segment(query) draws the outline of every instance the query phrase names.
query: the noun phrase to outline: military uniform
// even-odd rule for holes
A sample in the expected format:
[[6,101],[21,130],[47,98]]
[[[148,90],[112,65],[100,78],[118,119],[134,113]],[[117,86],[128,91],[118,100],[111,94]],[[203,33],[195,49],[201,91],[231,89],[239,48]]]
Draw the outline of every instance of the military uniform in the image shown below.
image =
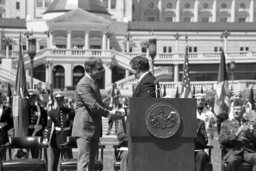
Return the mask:
[[[73,109],[71,109],[67,108],[63,106],[61,107],[54,108],[49,111],[47,125],[44,134],[44,139],[49,140],[50,140],[51,150],[52,148],[51,154],[52,162],[50,167],[52,171],[56,171],[57,170],[60,154],[60,150],[58,146],[63,143],[66,142],[66,138],[71,135],[72,122],[74,118],[74,114],[75,114]],[[72,149],[67,149],[67,151],[65,151],[64,157],[67,158],[71,158],[72,156]],[[52,130],[52,122],[54,126],[54,130]]]
[[[46,125],[47,121],[47,114],[46,110],[38,105],[37,104],[37,97],[38,93],[34,90],[29,90],[28,96],[29,98],[28,110],[29,110],[28,114],[29,122],[28,120],[29,125],[28,136],[43,136],[43,131]],[[37,149],[31,149],[32,158],[37,158],[39,154],[39,149],[35,148]]]
[[255,125],[253,130],[249,130],[241,132],[239,136],[236,136],[237,131],[241,125],[242,124],[254,124],[256,123],[243,123],[236,121],[238,120],[232,119],[234,120],[228,120],[222,123],[220,132],[219,139],[220,144],[225,146],[228,150],[227,154],[224,156],[224,160],[231,166],[231,171],[235,171],[237,167],[238,166],[244,161],[251,163],[253,166],[253,171],[256,171],[256,146],[255,148],[256,140],[256,132]]
[[198,119],[197,130],[197,136],[195,140],[195,160],[196,166],[195,164],[196,169],[194,170],[199,171],[203,171],[206,165],[209,160],[209,158],[207,154],[204,150],[204,149],[208,142],[208,139],[206,131],[205,124],[203,120]]

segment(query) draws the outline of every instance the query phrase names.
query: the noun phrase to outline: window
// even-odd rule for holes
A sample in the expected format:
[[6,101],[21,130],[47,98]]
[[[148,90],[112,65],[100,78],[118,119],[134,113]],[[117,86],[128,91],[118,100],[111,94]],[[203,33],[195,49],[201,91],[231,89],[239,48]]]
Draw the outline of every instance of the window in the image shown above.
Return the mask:
[[226,3],[222,3],[221,6],[222,9],[226,9],[227,8],[227,4]]
[[20,8],[20,2],[16,2],[16,9],[19,10]]
[[149,17],[148,16],[147,21],[152,22],[156,21],[155,20],[155,17]]
[[243,51],[249,51],[249,47],[240,47],[240,51],[242,52]]
[[135,5],[133,3],[132,7],[132,11],[134,14],[135,10]]
[[163,53],[172,53],[172,47],[168,46],[169,47],[165,46],[163,48]]
[[204,9],[208,9],[209,6],[208,3],[204,3],[203,6]]
[[173,7],[172,3],[168,2],[170,3],[167,3],[166,8],[171,9]]
[[45,0],[45,7],[49,7],[50,3],[51,5],[51,0]]
[[143,46],[145,47],[141,47],[141,51],[142,53],[146,53],[147,51],[147,47]]
[[241,3],[240,6],[241,9],[245,9],[246,8],[246,4],[245,3]]
[[246,18],[238,18],[238,22],[246,22]]
[[43,7],[43,0],[37,0],[36,3],[36,7],[41,8]]
[[201,20],[202,22],[207,23],[209,22],[209,18],[205,17],[204,16]]
[[166,17],[165,20],[167,22],[173,22],[173,18],[171,17]]
[[116,9],[116,0],[111,0],[111,9]]
[[191,5],[189,4],[191,3],[187,3],[183,6],[187,9],[189,9]]
[[220,20],[221,23],[227,23],[227,17],[221,17]]
[[197,52],[197,47],[193,47],[189,46],[189,50],[188,48],[189,52],[193,52],[191,53],[195,52],[193,53]]
[[40,50],[44,49],[45,47],[46,46],[40,45]]
[[22,45],[22,48],[25,52],[26,50],[26,45]]
[[223,48],[219,47],[214,47],[214,52],[221,52],[221,49]]
[[186,17],[182,20],[185,22],[191,22],[191,17]]

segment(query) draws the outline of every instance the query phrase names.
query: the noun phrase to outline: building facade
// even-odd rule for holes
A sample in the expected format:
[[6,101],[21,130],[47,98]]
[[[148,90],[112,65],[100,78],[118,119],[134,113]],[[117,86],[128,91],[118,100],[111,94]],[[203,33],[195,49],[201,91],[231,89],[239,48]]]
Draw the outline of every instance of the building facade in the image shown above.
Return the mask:
[[[14,66],[17,65],[18,43],[19,31],[23,33],[22,43],[25,52],[27,48],[27,38],[37,38],[37,54],[34,59],[34,77],[45,83],[47,87],[52,87],[58,89],[75,86],[84,73],[83,63],[85,59],[93,56],[101,58],[104,62],[105,72],[104,79],[99,82],[102,89],[109,86],[111,82],[118,82],[120,86],[126,86],[135,80],[130,76],[129,60],[136,55],[145,55],[151,60],[148,54],[148,41],[152,36],[157,39],[157,51],[154,61],[155,74],[163,85],[171,84],[170,89],[175,88],[174,85],[180,82],[182,78],[185,47],[188,46],[189,50],[190,76],[191,81],[207,89],[212,87],[217,79],[218,67],[220,59],[220,49],[224,48],[225,52],[228,71],[230,80],[246,80],[252,84],[256,78],[256,41],[255,4],[254,0],[135,0],[55,0],[51,2],[46,0],[29,1],[19,0],[20,6],[25,6],[22,15],[15,12],[15,7],[5,9],[2,16],[16,18],[16,14],[25,19],[26,28],[13,30],[8,26],[2,27],[2,51],[1,59],[11,58]],[[25,55],[24,59],[28,76],[30,64],[29,56]],[[24,10],[33,7],[32,13],[24,12]],[[5,40],[9,38],[13,40],[6,46]],[[1,6],[6,8],[9,2]]]

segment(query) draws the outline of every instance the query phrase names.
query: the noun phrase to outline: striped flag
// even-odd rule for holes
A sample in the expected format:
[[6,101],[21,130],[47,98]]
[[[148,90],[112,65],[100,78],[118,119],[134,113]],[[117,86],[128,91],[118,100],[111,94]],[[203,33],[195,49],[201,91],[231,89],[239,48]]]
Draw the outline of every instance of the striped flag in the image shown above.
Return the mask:
[[219,66],[218,76],[216,89],[216,93],[214,109],[215,114],[221,118],[225,119],[226,118],[228,117],[229,106],[227,102],[226,101],[226,93],[228,89],[228,76],[226,66],[225,55],[223,50],[222,48],[221,55],[221,60]]
[[188,52],[188,45],[186,48],[185,54],[185,58],[183,68],[183,76],[182,85],[182,89],[180,97],[183,98],[190,98],[192,97],[190,85],[189,71],[189,67]]
[[14,134],[16,137],[27,136],[28,130],[28,119],[29,121],[28,114],[27,99],[25,99],[27,95],[26,78],[23,60],[23,56],[21,42],[21,36],[20,34],[19,45],[19,58],[17,71],[16,78],[14,93],[13,100],[13,112],[14,130]]

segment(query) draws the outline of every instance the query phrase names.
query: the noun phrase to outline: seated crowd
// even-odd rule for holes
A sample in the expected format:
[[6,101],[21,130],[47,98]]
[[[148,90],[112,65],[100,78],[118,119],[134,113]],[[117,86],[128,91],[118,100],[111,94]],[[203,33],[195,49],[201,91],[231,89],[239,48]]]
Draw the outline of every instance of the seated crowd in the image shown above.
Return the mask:
[[[213,107],[206,102],[206,95],[201,93],[194,95],[197,102],[197,111],[196,115],[198,122],[197,133],[197,137],[195,140],[195,165],[196,171],[203,171],[210,160],[209,151],[205,148],[207,145],[211,145],[211,142],[214,137],[219,141],[220,145],[225,147],[227,149],[227,153],[223,156],[223,162],[228,164],[229,170],[236,171],[239,165],[243,162],[247,162],[251,164],[252,168],[256,171],[256,114],[252,108],[253,105],[240,94],[234,94],[231,99],[229,112],[227,119],[221,123],[220,131],[216,132],[216,127],[218,120],[218,116],[212,111]],[[75,114],[74,110],[75,106],[74,102],[70,99],[66,100],[62,93],[57,93],[53,98],[49,99],[49,103],[47,104],[40,103],[40,95],[35,91],[30,91],[28,94],[29,128],[28,136],[41,136],[43,140],[43,143],[49,144],[51,148],[51,157],[52,161],[49,164],[49,168],[54,171],[57,170],[59,161],[60,153],[59,145],[65,142],[67,137],[71,135],[72,124]],[[13,121],[10,101],[0,92],[0,145],[4,144],[8,142],[8,132],[13,126]],[[118,120],[118,131],[116,132],[117,138],[120,143],[120,147],[128,147],[128,139],[126,133],[125,122],[127,114],[127,99],[120,95],[115,99],[115,103],[113,103],[118,110],[123,113],[124,120]],[[118,158],[120,159],[120,170],[124,171],[128,170],[128,150],[124,150],[119,152]],[[27,154],[22,150],[18,150],[14,157],[20,158]],[[72,152],[70,148],[65,151],[66,158],[72,158]],[[32,157],[38,157],[38,149],[31,149]],[[107,134],[109,134],[111,130],[109,127]]]

